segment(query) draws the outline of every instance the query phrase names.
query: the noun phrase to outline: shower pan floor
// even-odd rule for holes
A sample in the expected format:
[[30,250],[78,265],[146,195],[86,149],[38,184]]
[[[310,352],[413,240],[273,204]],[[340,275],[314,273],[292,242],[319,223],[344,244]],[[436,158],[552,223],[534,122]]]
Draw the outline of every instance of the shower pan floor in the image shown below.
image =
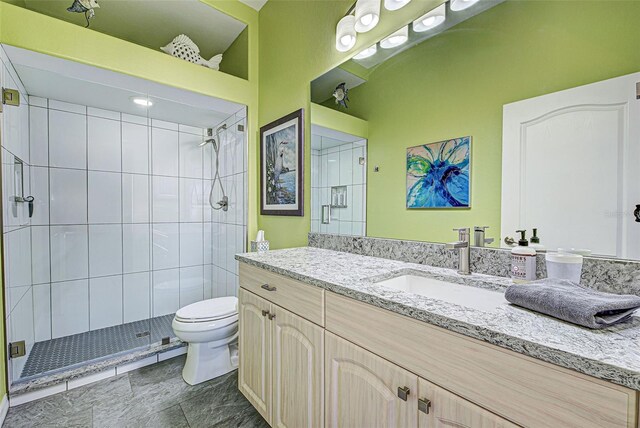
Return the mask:
[[[21,374],[20,381],[48,372],[68,367],[146,346],[153,343],[160,342],[162,338],[174,336],[171,324],[174,314],[170,314],[153,318],[100,329],[35,343],[31,351]],[[139,333],[149,332],[149,334],[138,337]]]

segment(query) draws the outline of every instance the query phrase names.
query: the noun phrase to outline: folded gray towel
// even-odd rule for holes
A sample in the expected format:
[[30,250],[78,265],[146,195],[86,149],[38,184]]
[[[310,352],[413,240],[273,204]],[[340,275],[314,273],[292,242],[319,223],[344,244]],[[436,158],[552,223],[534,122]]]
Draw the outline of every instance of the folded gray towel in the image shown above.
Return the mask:
[[576,324],[594,329],[607,327],[628,320],[636,309],[640,308],[640,297],[633,295],[622,295],[600,292],[567,280],[551,279],[544,279],[525,284],[516,284],[509,286],[504,296],[508,301],[516,305]]

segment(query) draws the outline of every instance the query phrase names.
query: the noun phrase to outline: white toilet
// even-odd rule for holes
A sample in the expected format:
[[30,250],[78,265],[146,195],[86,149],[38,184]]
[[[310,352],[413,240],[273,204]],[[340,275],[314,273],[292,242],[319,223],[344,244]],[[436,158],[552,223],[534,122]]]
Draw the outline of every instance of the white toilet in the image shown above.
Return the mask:
[[172,323],[172,327],[177,337],[181,340],[188,343],[187,359],[182,373],[184,379],[188,384],[193,385],[209,380],[227,373],[238,367],[238,361],[237,340],[238,336],[238,301],[236,297],[221,297],[193,303],[178,310]]

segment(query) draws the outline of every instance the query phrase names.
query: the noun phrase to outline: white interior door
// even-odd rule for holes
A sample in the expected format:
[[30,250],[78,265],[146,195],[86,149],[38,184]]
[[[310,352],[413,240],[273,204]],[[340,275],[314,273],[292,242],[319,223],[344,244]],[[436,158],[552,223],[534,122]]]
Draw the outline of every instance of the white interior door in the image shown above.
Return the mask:
[[640,100],[636,99],[636,83],[640,81],[640,73],[628,75],[505,105],[503,112],[502,212],[501,233],[503,239],[507,236],[516,237],[515,230],[538,228],[542,244],[548,248],[569,247],[590,249],[594,254],[630,258],[640,258],[640,223],[635,222],[634,211],[636,204],[640,204],[640,186],[636,173],[640,164]]

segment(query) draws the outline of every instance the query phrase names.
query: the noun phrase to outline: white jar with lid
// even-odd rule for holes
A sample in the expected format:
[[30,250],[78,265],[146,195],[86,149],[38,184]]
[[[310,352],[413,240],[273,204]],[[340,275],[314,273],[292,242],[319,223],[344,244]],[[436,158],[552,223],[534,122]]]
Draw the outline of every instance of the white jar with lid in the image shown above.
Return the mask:
[[559,252],[555,253],[547,253],[545,257],[548,278],[552,278],[569,280],[576,283],[580,282],[583,260],[583,256],[578,254]]

